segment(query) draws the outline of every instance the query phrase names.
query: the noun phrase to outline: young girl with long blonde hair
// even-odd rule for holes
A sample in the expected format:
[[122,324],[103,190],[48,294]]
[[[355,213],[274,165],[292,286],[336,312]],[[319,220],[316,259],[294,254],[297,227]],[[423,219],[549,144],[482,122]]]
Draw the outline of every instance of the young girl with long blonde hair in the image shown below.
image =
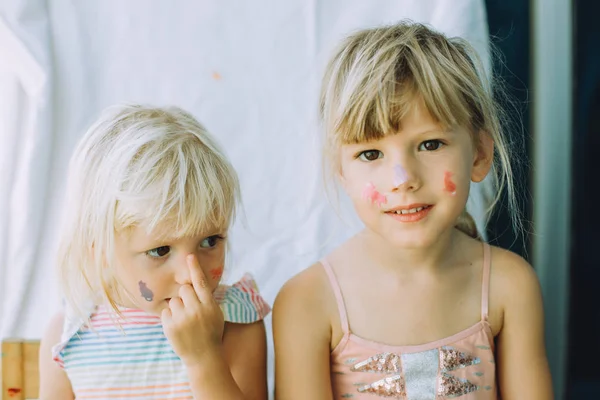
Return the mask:
[[277,400],[304,399],[458,399],[551,400],[551,381],[544,346],[542,299],[535,271],[519,255],[484,243],[466,209],[471,182],[480,182],[489,175],[498,182],[498,192],[507,187],[513,211],[514,197],[509,144],[502,129],[502,117],[473,48],[462,39],[447,37],[426,26],[408,21],[394,25],[362,30],[344,40],[329,62],[322,85],[321,112],[325,133],[325,157],[330,171],[352,202],[365,228],[311,267],[286,282],[275,301],[273,321],[276,362],[276,396]]

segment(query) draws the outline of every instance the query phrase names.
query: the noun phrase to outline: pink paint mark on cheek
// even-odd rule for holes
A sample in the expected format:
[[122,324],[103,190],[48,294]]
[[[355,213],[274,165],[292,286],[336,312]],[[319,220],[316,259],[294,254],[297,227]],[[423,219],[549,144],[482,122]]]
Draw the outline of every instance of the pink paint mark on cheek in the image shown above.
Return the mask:
[[220,280],[223,274],[223,267],[218,267],[210,270],[209,272],[211,276],[212,280]]
[[385,195],[377,191],[374,185],[370,181],[363,190],[362,197],[368,200],[372,203],[376,204],[380,206],[387,203],[387,199]]
[[142,297],[147,301],[150,302],[153,300],[154,295],[152,291],[147,287],[146,283],[140,280],[138,283],[140,292]]
[[454,196],[456,193],[456,185],[452,180],[452,175],[454,175],[450,172],[446,171],[444,177],[444,189],[452,195]]
[[394,183],[395,187],[399,187],[400,186],[408,181],[408,173],[401,165],[397,164],[394,167]]

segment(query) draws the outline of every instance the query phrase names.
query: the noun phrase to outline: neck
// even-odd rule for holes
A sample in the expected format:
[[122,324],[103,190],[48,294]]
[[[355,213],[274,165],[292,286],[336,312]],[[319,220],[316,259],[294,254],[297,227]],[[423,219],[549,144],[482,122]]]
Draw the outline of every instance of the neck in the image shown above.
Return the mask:
[[460,248],[462,242],[463,234],[456,229],[452,229],[437,238],[437,240],[429,246],[410,248],[400,248],[394,246],[372,231],[366,229],[358,234],[356,238],[362,242],[361,248],[369,255],[369,259],[371,264],[383,270],[388,270],[395,273],[410,274],[418,272],[435,272],[441,270],[455,262],[456,254],[461,255]]

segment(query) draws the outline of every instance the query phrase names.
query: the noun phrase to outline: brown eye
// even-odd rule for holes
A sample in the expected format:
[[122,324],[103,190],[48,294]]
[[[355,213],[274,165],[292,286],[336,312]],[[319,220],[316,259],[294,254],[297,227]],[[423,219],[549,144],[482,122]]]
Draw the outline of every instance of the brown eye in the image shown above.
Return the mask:
[[377,150],[368,150],[360,153],[358,156],[361,160],[366,161],[374,161],[382,157],[383,157],[383,155],[381,151]]
[[160,258],[165,256],[169,254],[170,250],[170,246],[162,246],[148,251],[147,254],[151,257],[156,258]]
[[419,146],[419,150],[422,151],[434,151],[439,149],[443,144],[441,141],[437,140],[429,140],[424,142]]

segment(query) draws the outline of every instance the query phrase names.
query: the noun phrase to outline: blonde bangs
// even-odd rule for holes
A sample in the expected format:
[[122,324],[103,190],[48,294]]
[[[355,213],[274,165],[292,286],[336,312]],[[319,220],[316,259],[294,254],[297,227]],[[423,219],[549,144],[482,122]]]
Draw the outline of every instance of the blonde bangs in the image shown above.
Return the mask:
[[470,54],[468,45],[460,39],[445,40],[442,36],[438,37],[421,24],[378,28],[360,32],[344,40],[327,67],[321,91],[320,107],[321,115],[330,145],[336,147],[342,144],[367,142],[400,132],[402,120],[415,104],[422,103],[434,119],[446,129],[457,127],[469,127],[476,131],[484,126],[482,106],[485,96],[481,91],[481,82],[477,69],[478,61],[475,54]]
[[[238,182],[231,166],[223,159],[213,154],[208,154],[199,144],[174,141],[160,152],[152,149],[144,149],[145,156],[139,156],[129,165],[127,182],[118,194],[115,220],[117,230],[127,229],[136,226],[144,226],[149,232],[160,230],[164,236],[173,239],[194,236],[205,233],[226,231],[234,217],[238,196]],[[166,143],[154,143],[158,150]]]

